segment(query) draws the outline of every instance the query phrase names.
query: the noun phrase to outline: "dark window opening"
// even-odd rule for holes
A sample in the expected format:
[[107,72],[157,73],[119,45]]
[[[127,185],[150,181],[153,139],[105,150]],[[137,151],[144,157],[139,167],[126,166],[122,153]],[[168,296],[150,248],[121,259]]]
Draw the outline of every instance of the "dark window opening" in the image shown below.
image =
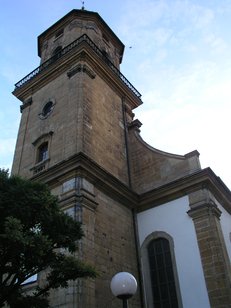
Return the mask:
[[62,50],[62,46],[59,46],[53,51],[52,56],[55,60],[59,58],[61,54],[60,54]]
[[102,55],[104,60],[106,63],[110,63],[111,59],[110,55],[104,47],[101,51],[102,51]]
[[104,49],[102,49],[102,53],[104,57],[105,56],[107,58],[109,58],[109,56],[108,52]]
[[48,159],[48,142],[45,142],[39,146],[38,151],[38,157],[37,162],[41,162],[47,159]]
[[169,241],[164,238],[157,238],[159,239],[152,240],[148,246],[148,256],[150,268],[151,283],[153,296],[153,304],[155,308],[178,308],[178,303],[175,283],[172,262]]
[[62,29],[61,29],[55,34],[55,38],[59,37],[59,36],[63,35],[64,30]]
[[48,102],[47,102],[43,108],[42,112],[42,116],[45,117],[49,115],[52,110],[53,104],[53,103],[54,102],[50,101]]
[[104,32],[102,36],[104,40],[108,43],[109,43],[109,40],[105,34],[104,35]]

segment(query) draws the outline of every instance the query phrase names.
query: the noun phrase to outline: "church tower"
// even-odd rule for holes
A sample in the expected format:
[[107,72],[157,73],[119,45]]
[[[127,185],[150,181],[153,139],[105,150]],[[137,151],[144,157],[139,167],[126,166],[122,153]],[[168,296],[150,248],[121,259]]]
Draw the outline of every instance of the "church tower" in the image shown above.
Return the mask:
[[[110,289],[111,278],[118,272],[125,271],[132,273],[138,281],[138,292],[130,301],[132,308],[172,307],[177,308],[222,308],[231,306],[231,270],[230,266],[231,254],[231,192],[210,168],[201,169],[198,151],[193,151],[184,155],[170,154],[154,148],[144,142],[140,135],[141,122],[137,119],[133,120],[133,110],[142,104],[141,95],[120,71],[120,64],[123,57],[124,45],[97,13],[84,10],[72,10],[38,37],[38,53],[41,58],[40,66],[16,84],[13,94],[22,102],[21,109],[22,114],[13,164],[12,172],[33,180],[37,180],[47,183],[54,194],[58,196],[61,208],[67,213],[83,223],[85,238],[81,241],[78,257],[95,266],[100,275],[94,280],[81,280],[70,282],[68,288],[52,291],[49,298],[51,307],[73,308],[116,308],[122,304],[112,296]],[[28,288],[32,288],[44,282],[44,273],[39,273],[37,278]]]
[[28,177],[39,176],[40,172],[68,161],[80,152],[94,161],[125,184],[129,182],[125,134],[125,122],[131,119],[132,110],[141,104],[140,94],[119,71],[119,66],[122,60],[124,47],[122,43],[97,13],[90,12],[83,10],[73,10],[38,37],[38,53],[41,58],[41,65],[22,80],[16,84],[14,93],[23,103],[21,107],[22,113],[22,118],[13,169],[14,172]]
[[[110,283],[112,276],[121,270],[133,273],[138,278],[136,245],[133,221],[133,209],[132,194],[129,188],[129,173],[127,145],[127,122],[131,121],[133,109],[141,104],[140,94],[120,72],[119,67],[123,57],[124,45],[97,13],[81,10],[72,10],[38,37],[38,53],[41,58],[41,65],[27,76],[16,84],[14,94],[22,101],[21,110],[22,114],[12,172],[31,179],[46,182],[51,188],[53,193],[59,196],[62,209],[82,222],[84,227],[85,237],[81,244],[80,257],[95,266],[101,275],[94,281],[74,282],[69,289],[51,293],[51,307],[113,307]],[[134,307],[140,307],[139,294],[134,300]],[[42,273],[38,278],[38,284],[42,279]]]

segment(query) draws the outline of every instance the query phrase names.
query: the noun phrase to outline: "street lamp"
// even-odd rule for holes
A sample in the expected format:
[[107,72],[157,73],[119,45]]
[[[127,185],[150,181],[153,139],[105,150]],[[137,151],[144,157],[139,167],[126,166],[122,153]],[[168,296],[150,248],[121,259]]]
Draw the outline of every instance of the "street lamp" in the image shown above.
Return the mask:
[[112,293],[118,298],[123,300],[123,308],[128,308],[128,299],[133,296],[136,292],[137,288],[137,283],[135,277],[131,274],[127,272],[120,272],[113,276],[113,277],[110,285]]

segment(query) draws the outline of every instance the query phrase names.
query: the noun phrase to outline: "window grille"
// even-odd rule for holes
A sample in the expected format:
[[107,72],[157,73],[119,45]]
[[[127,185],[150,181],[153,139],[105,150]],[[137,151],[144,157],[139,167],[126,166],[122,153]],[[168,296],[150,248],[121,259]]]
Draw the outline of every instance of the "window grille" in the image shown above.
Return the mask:
[[176,289],[172,261],[170,248],[169,241],[164,238],[158,238],[151,241],[147,247],[148,251],[148,256],[150,269],[151,283],[152,290],[153,296],[153,306],[156,308],[178,308],[178,305]]

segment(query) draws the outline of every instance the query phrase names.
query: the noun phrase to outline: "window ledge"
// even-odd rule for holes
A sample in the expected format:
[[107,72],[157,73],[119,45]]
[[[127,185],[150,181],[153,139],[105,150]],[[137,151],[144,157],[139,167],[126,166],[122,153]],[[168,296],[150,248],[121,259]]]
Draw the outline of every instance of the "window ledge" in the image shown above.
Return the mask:
[[39,162],[33,166],[30,170],[33,171],[34,174],[36,174],[46,170],[47,169],[47,165],[50,160],[50,158],[48,158],[44,160],[40,162]]

